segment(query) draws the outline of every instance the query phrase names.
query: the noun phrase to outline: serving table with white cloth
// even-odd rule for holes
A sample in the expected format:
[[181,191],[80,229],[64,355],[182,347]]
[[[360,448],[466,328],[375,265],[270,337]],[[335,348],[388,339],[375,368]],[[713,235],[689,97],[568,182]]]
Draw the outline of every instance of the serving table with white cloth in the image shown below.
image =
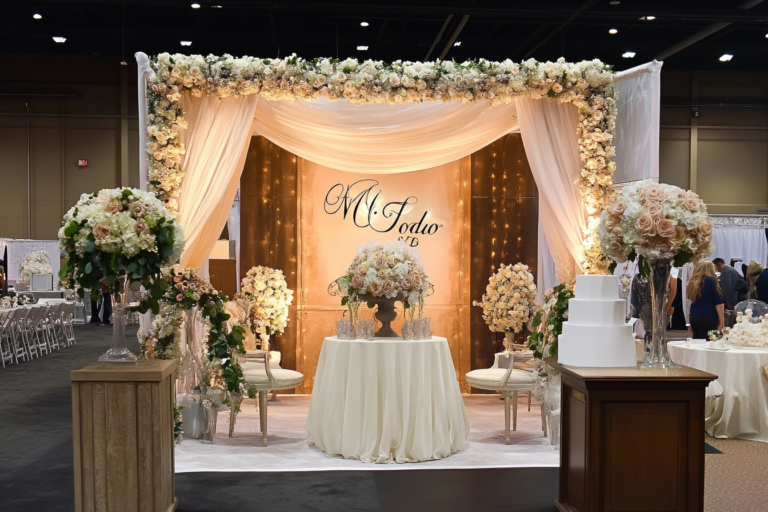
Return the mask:
[[399,463],[423,461],[443,458],[464,449],[469,431],[469,423],[446,338],[438,337],[414,341],[397,338],[378,338],[374,340],[341,340],[335,336],[324,339],[317,368],[306,429],[315,446],[330,455],[378,463]]
[[735,438],[768,442],[768,381],[762,374],[762,369],[768,362],[768,348],[746,348],[734,347],[725,351],[708,349],[709,343],[702,340],[693,340],[691,346],[686,347],[684,342],[669,342],[668,347],[670,357],[677,363],[711,373],[720,376],[717,380],[722,386],[724,391],[711,416],[706,419],[705,427],[708,434],[720,438]]

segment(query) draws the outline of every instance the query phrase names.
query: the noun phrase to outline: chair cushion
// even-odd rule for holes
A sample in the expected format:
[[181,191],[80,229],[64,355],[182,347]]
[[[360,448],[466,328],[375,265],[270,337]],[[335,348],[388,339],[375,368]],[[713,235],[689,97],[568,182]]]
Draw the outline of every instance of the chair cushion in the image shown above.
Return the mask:
[[[487,369],[480,369],[471,371],[466,374],[466,380],[471,385],[474,383],[482,385],[500,386],[504,384],[501,381],[506,373],[507,369],[503,368],[491,368]],[[521,370],[513,369],[506,383],[509,384],[532,384],[536,381],[533,373]]]
[[[272,375],[275,380],[276,385],[287,385],[294,382],[298,382],[299,385],[303,378],[303,374],[294,370],[278,368],[274,369],[270,368]],[[262,366],[260,370],[258,369],[248,370],[244,371],[244,380],[249,383],[254,384],[269,384],[269,379],[263,367],[263,363],[261,363]]]

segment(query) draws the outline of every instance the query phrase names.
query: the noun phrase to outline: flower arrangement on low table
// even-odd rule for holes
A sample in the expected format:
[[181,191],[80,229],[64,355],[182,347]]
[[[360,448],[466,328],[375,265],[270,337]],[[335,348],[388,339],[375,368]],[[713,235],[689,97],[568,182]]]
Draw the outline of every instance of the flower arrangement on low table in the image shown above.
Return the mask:
[[148,292],[147,306],[158,314],[160,297],[170,284],[162,276],[162,268],[178,261],[185,244],[182,228],[175,218],[153,194],[130,188],[103,189],[94,194],[83,194],[77,204],[65,214],[59,235],[61,247],[70,258],[62,267],[59,276],[71,286],[79,285],[78,294],[83,298],[85,290],[89,290],[92,299],[99,299],[104,284],[112,292],[114,305],[112,347],[98,360],[118,362],[135,362],[138,358],[125,347],[124,330],[128,288],[132,282],[143,286]]
[[32,275],[52,275],[53,273],[50,256],[46,250],[39,250],[27,254],[21,264],[19,269],[22,276],[26,278],[31,278]]
[[241,296],[249,301],[248,322],[253,333],[260,337],[263,351],[268,352],[270,336],[282,334],[288,323],[289,307],[293,300],[293,291],[288,288],[282,271],[262,266],[251,268],[241,282]]

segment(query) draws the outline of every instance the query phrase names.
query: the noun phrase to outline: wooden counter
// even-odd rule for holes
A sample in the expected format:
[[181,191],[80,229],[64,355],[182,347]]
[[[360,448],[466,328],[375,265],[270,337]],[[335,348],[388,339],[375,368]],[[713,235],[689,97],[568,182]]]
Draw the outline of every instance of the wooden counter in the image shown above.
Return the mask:
[[704,409],[705,387],[718,376],[686,367],[676,370],[645,370],[638,368],[576,368],[559,365],[554,357],[545,361],[561,373],[562,386],[560,492],[555,507],[562,512],[611,512],[615,511],[674,512],[703,511],[704,460]]
[[175,401],[173,391],[173,377],[176,361],[154,360],[140,360],[138,364],[124,363],[91,363],[80,369],[71,371],[73,416],[73,430],[75,481],[75,511],[80,512],[102,511],[115,512],[172,512],[177,506],[174,488],[173,408]]

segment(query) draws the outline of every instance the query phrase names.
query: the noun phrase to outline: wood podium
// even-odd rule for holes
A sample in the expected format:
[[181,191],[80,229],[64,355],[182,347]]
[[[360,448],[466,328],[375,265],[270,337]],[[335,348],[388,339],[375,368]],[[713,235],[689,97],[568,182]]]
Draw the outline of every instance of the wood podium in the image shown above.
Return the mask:
[[577,368],[560,365],[555,358],[548,358],[545,362],[561,373],[562,390],[560,476],[559,499],[553,504],[560,512],[703,512],[704,460],[704,411],[705,387],[718,376],[687,367],[676,370],[645,370],[638,368]]
[[80,369],[71,371],[72,390],[75,485],[75,511],[80,512],[102,511],[111,512],[173,512],[177,505],[174,486],[174,400],[173,376],[176,365],[175,361],[157,360],[141,360],[137,363],[91,363]]

